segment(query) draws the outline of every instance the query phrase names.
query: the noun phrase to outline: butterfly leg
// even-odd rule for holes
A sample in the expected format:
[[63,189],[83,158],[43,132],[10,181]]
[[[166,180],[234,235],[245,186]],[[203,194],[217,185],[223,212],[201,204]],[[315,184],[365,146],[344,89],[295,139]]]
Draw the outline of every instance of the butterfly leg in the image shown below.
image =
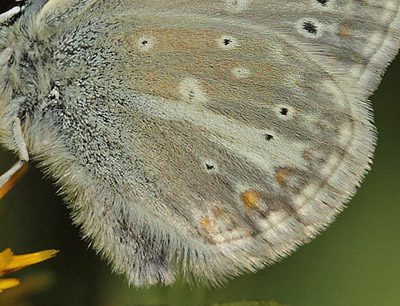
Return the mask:
[[19,154],[19,161],[12,166],[9,170],[2,175],[0,177],[0,190],[4,189],[3,188],[11,179],[24,165],[26,163],[29,161],[29,157],[28,152],[26,146],[26,144],[22,135],[21,122],[19,118],[17,118],[14,123],[13,131],[15,142],[17,146]]

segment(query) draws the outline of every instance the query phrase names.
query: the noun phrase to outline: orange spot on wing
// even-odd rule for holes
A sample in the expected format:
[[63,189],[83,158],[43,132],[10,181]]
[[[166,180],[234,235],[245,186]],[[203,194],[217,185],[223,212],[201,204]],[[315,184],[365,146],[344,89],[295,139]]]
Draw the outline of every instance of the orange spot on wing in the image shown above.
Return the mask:
[[209,234],[210,233],[211,223],[211,219],[207,217],[201,217],[201,220],[200,220],[202,228]]
[[283,169],[279,170],[276,174],[276,178],[277,176],[278,181],[281,185],[285,185],[286,183],[286,179],[285,177],[289,174],[289,170],[287,169]]
[[241,194],[242,201],[244,202],[244,203],[247,209],[256,209],[260,200],[260,196],[258,192],[256,191],[247,191]]
[[347,37],[350,36],[350,35],[352,31],[349,25],[348,24],[344,24],[340,26],[339,31],[340,35],[343,36]]

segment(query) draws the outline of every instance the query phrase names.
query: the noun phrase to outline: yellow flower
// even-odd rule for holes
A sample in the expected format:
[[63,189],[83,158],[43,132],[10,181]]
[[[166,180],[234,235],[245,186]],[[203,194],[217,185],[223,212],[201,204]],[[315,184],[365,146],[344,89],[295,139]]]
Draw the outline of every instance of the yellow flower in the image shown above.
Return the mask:
[[[58,251],[56,250],[47,250],[39,252],[22,255],[14,255],[10,249],[7,249],[0,253],[0,277],[4,275],[21,269],[27,266],[46,260],[55,256]],[[4,279],[0,278],[0,292],[5,289],[7,289],[18,285],[19,281],[16,279]]]

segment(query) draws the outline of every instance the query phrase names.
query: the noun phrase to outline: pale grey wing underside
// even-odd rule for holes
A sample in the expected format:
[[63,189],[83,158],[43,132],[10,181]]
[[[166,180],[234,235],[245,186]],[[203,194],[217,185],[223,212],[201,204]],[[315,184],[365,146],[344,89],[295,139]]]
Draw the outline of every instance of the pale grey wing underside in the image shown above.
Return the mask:
[[[55,57],[57,68],[52,74],[57,92],[42,121],[33,125],[44,133],[33,135],[34,128],[26,130],[30,152],[43,157],[44,164],[59,181],[73,209],[76,223],[82,226],[84,234],[92,239],[94,246],[112,261],[116,270],[127,274],[129,280],[138,286],[173,281],[177,262],[182,262],[184,270],[216,283],[243,270],[255,270],[288,254],[329,224],[355,190],[369,165],[375,142],[375,134],[366,97],[376,87],[385,68],[399,48],[399,1],[258,1],[254,0],[200,1],[119,1],[96,3],[83,14],[79,27],[73,28],[61,37]],[[45,131],[49,124],[55,127],[51,133]]]

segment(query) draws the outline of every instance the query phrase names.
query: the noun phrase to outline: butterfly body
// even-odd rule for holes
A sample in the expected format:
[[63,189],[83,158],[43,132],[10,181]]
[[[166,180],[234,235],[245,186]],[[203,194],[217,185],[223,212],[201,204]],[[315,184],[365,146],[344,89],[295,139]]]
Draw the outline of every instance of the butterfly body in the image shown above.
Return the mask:
[[298,246],[308,241],[329,224],[351,196],[370,164],[375,142],[375,130],[367,97],[376,88],[383,70],[399,48],[400,1],[318,1],[187,1],[68,1],[62,4],[55,0],[32,3],[32,12],[1,32],[0,49],[1,89],[0,126],[3,144],[23,157],[24,147],[32,159],[39,159],[46,172],[53,176],[71,207],[74,221],[97,250],[112,262],[116,272],[124,273],[135,286],[144,286],[158,282],[171,283],[180,269],[215,284],[246,270],[254,271],[289,254]]

